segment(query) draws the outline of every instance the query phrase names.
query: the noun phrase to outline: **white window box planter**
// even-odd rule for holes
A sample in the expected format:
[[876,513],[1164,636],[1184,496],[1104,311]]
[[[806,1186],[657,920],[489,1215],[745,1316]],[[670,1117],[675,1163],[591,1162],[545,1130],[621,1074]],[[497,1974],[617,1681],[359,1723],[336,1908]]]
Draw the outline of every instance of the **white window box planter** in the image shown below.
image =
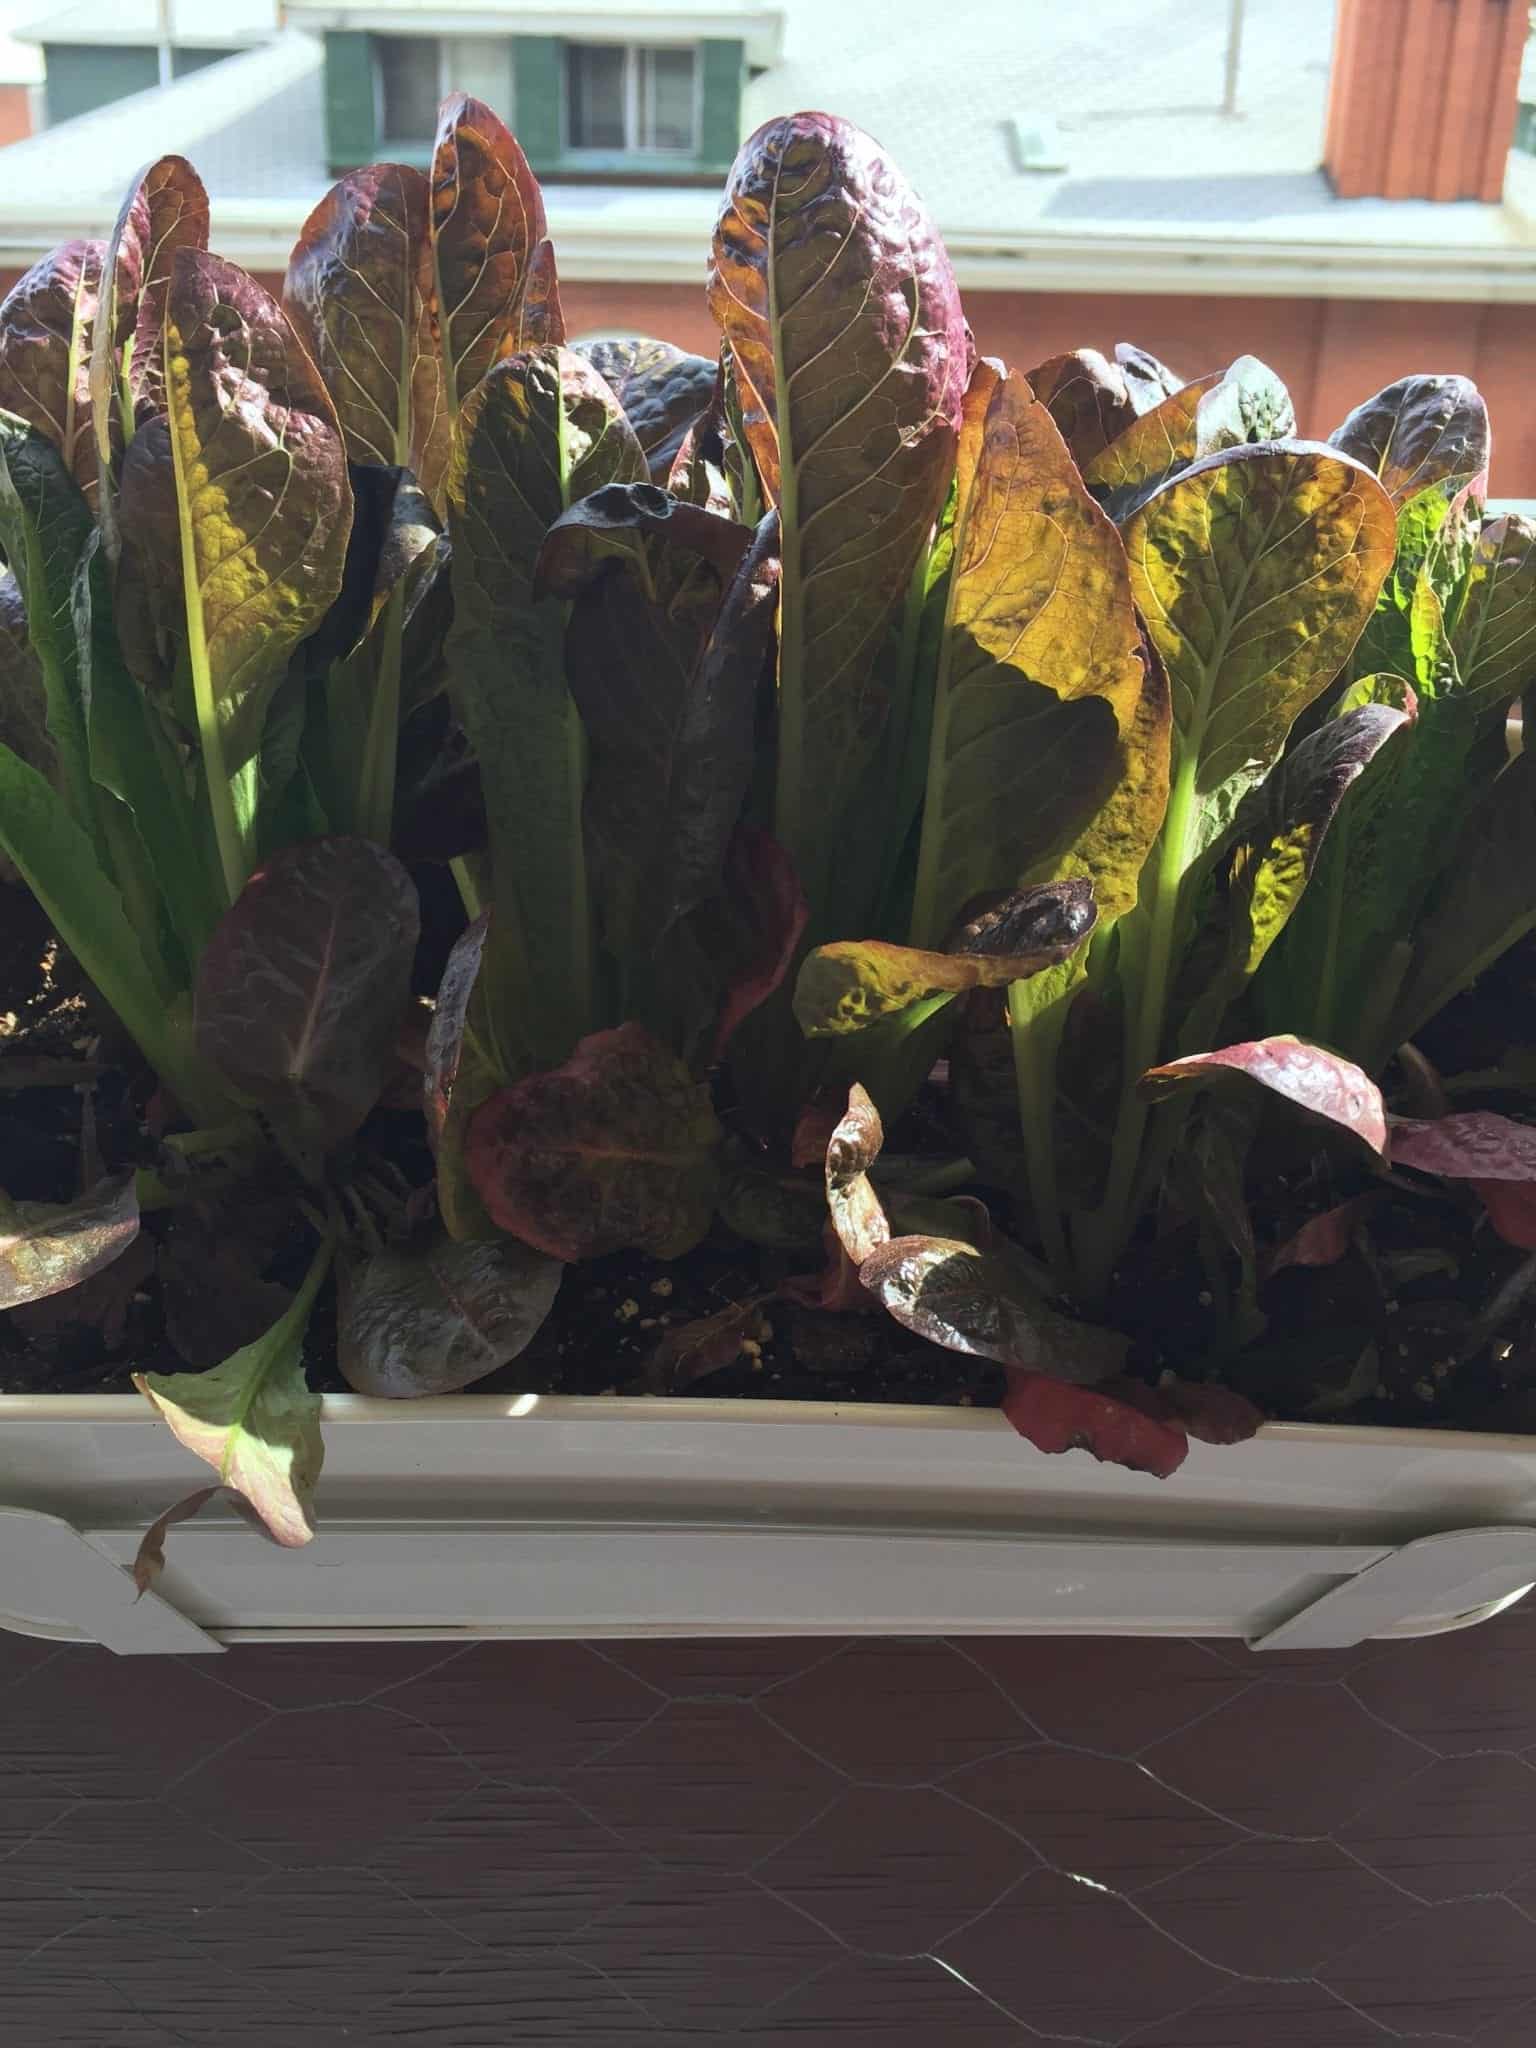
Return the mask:
[[462,1396],[413,1403],[328,1398],[318,1540],[286,1552],[219,1510],[173,1531],[160,1592],[137,1602],[126,1570],[145,1525],[207,1475],[135,1397],[0,1397],[0,1626],[127,1651],[212,1652],[234,1642],[408,1637],[1004,1633],[1238,1635],[1262,1647],[1328,1647],[1379,1635],[1424,1633],[1483,1619],[1536,1582],[1536,1438],[1342,1427],[1273,1426],[1239,1447],[1192,1446],[1187,1464],[1167,1483],[1094,1463],[1085,1456],[1041,1457],[992,1412],[856,1405]]

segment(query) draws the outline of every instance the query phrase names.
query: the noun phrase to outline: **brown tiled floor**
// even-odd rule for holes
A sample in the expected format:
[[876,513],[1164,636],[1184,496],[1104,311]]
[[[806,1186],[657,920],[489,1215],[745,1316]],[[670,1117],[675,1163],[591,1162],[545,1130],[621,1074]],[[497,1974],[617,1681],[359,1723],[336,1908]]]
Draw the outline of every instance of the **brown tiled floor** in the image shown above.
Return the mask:
[[1536,2048],[1536,1603],[1467,1635],[1332,1654],[1258,1658],[1231,1644],[1027,1640],[240,1649],[218,1660],[125,1660],[0,1636],[0,2039],[7,2048],[541,2048],[743,2044],[747,2048],[1020,2048],[1042,2041],[1148,2048],[1378,2048],[1403,2038]]

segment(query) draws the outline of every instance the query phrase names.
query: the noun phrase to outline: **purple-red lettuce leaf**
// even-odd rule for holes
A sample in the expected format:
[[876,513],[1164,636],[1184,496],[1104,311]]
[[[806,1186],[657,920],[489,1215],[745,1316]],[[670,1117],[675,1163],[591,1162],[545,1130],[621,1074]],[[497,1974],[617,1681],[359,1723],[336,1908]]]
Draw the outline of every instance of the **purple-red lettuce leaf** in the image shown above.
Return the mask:
[[721,993],[710,1055],[716,1061],[724,1054],[740,1024],[783,986],[797,956],[809,918],[809,907],[789,857],[770,833],[755,825],[737,824],[728,848],[724,872],[726,914],[731,924],[734,956]]
[[238,1094],[259,1106],[288,1137],[307,1165],[353,1133],[376,1103],[391,1069],[397,1034],[406,1009],[420,920],[415,891],[405,870],[385,850],[364,839],[335,836],[285,846],[256,872],[213,933],[198,965],[194,1010],[197,1050]]
[[652,482],[666,486],[685,437],[698,416],[710,405],[718,377],[718,361],[686,352],[663,341],[635,336],[590,338],[574,345],[615,393],[646,455]]
[[[958,465],[953,545],[935,679],[926,794],[911,923],[912,944],[935,949],[977,896],[1014,887],[1024,875],[1050,875],[1120,786],[1146,676],[1124,552],[1114,526],[1089,495],[1050,416],[1020,375],[1004,375],[985,360],[977,365],[966,396]],[[1135,878],[1161,819],[1161,791],[1149,783],[1139,831],[1125,834],[1123,873],[1110,893],[1114,915],[1135,899]]]
[[139,1232],[139,1208],[133,1172],[129,1171],[106,1178],[72,1202],[59,1204],[12,1200],[0,1191],[0,1310],[8,1310],[70,1290],[107,1268],[127,1251]]
[[872,141],[849,123],[814,112],[769,121],[745,142],[730,175],[712,249],[708,301],[728,343],[744,434],[765,498],[781,515],[777,748],[773,829],[802,877],[815,927],[840,924],[839,871],[848,803],[879,743],[888,707],[877,658],[950,485],[971,348],[952,271],[937,231],[917,198]]
[[296,1547],[310,1542],[315,1532],[311,1501],[325,1455],[320,1429],[321,1397],[307,1387],[302,1352],[304,1337],[317,1293],[330,1265],[331,1241],[323,1241],[299,1290],[282,1316],[260,1337],[211,1369],[187,1374],[134,1373],[134,1383],[184,1446],[214,1469],[221,1483],[242,1497],[267,1533],[279,1544]]
[[833,1229],[854,1267],[859,1267],[890,1239],[891,1231],[885,1209],[869,1175],[884,1146],[884,1129],[876,1104],[862,1086],[855,1082],[850,1090],[846,1109],[832,1130],[826,1146],[824,1171],[827,1205]]
[[1141,407],[1131,392],[1125,369],[1089,348],[1051,357],[1027,373],[1026,380],[1033,393],[1049,413],[1079,469],[1083,469],[1135,422]]
[[1379,1158],[1387,1153],[1388,1137],[1385,1107],[1379,1088],[1360,1068],[1330,1051],[1284,1034],[1184,1056],[1143,1073],[1139,1091],[1153,1100],[1190,1089],[1227,1088],[1237,1091],[1260,1090],[1277,1098],[1324,1127],[1343,1132]]
[[1485,1206],[1489,1222],[1503,1241],[1527,1250],[1536,1249],[1536,1128],[1493,1112],[1460,1112],[1430,1120],[1395,1119],[1390,1134],[1390,1162],[1455,1181],[1467,1181]]
[[153,161],[135,176],[123,201],[106,250],[103,315],[94,335],[90,373],[98,450],[104,473],[109,475],[119,449],[133,438],[137,426],[165,410],[162,336],[178,251],[208,249],[209,207],[206,191],[189,161],[171,154]]
[[498,1370],[526,1349],[553,1307],[563,1272],[561,1262],[516,1241],[465,1243],[444,1237],[422,1246],[385,1246],[340,1269],[336,1362],[345,1380],[357,1393],[384,1398],[418,1398],[454,1392]]
[[706,1088],[666,1049],[634,1022],[584,1038],[562,1067],[530,1074],[493,1095],[473,1112],[464,1144],[470,1179],[497,1227],[555,1259],[572,1262],[627,1248],[673,1259],[694,1248],[708,1227],[719,1183],[719,1131]]
[[1002,988],[1062,963],[1087,941],[1097,919],[1091,883],[1081,878],[1044,884],[1011,894],[998,906],[962,929],[948,951],[899,946],[876,940],[834,942],[816,949],[802,963],[796,986],[794,1013],[803,1031],[812,1038],[858,1033],[917,1006],[943,1002],[975,988]]
[[477,384],[496,363],[515,354],[564,342],[565,333],[542,193],[520,146],[498,116],[480,100],[455,92],[441,106],[430,175],[430,215],[434,329],[441,357],[444,400],[451,420],[457,420]]
[[124,535],[117,588],[144,586],[161,621],[173,621],[183,639],[197,734],[227,896],[234,901],[252,864],[260,781],[258,755],[269,708],[295,648],[323,619],[340,591],[353,508],[344,452],[331,401],[307,353],[277,303],[243,271],[201,251],[182,247],[175,254],[161,337],[167,414],[136,434],[124,457],[119,508]]
[[105,246],[101,241],[75,240],[61,246],[29,269],[0,303],[0,408],[24,419],[51,442],[88,501],[94,503],[97,491],[97,460],[90,385],[92,334],[96,323]]
[[1485,483],[1491,446],[1487,407],[1475,385],[1460,375],[1420,375],[1400,379],[1357,407],[1329,437],[1330,444],[1367,466],[1379,479],[1398,507],[1434,485]]
[[289,261],[283,305],[331,393],[349,459],[355,463],[410,470],[429,499],[441,510],[450,439],[441,363],[433,337],[434,284],[429,181],[420,170],[396,164],[375,164],[351,173],[333,186],[306,220]]
[[537,562],[548,530],[572,504],[611,483],[644,483],[645,458],[612,393],[582,357],[551,345],[502,361],[476,386],[462,412],[449,492],[454,622],[448,645],[451,696],[480,766],[490,832],[491,899],[497,910],[485,961],[488,1012],[502,1075],[560,1064],[596,1022],[592,922],[582,817],[587,770],[585,736],[565,675],[566,604],[535,600]]
[[1144,1385],[1119,1379],[1110,1386],[1075,1386],[1041,1372],[1012,1373],[1002,1407],[1003,1416],[1034,1448],[1051,1455],[1082,1449],[1101,1462],[1116,1464],[1158,1478],[1168,1478],[1183,1463],[1188,1453],[1188,1433],[1182,1421]]
[[574,507],[550,532],[540,564],[540,582],[573,598],[565,639],[565,671],[590,749],[584,825],[600,942],[614,977],[617,1014],[638,1019],[680,1052],[697,1038],[718,1006],[722,954],[687,969],[696,934],[673,934],[700,906],[722,897],[724,861],[751,779],[760,681],[770,652],[777,579],[777,520],[770,514],[758,533],[666,497],[651,485],[613,486]]
[[1402,1044],[1536,925],[1536,755],[1527,744],[1466,811],[1438,882],[1413,933],[1413,957],[1383,1038],[1390,1045]]

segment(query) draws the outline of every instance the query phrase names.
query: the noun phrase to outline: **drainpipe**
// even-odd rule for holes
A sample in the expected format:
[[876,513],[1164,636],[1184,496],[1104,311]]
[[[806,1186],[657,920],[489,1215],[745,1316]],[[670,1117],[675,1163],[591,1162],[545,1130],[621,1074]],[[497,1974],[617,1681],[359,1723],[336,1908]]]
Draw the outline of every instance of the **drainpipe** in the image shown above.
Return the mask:
[[1230,0],[1228,36],[1225,69],[1225,82],[1222,112],[1230,117],[1237,113],[1237,97],[1245,7],[1245,0]]
[[158,83],[162,87],[169,85],[173,80],[171,0],[157,0]]

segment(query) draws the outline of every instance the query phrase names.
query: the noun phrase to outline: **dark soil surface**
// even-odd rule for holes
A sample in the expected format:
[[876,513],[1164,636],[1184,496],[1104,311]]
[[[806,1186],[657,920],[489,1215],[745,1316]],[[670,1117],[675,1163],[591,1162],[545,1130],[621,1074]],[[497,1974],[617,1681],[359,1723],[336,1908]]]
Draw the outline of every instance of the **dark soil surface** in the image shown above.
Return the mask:
[[[1237,1387],[1274,1418],[1536,1431],[1536,1291],[1515,1306],[1487,1341],[1468,1343],[1473,1321],[1526,1257],[1492,1236],[1476,1200],[1427,1183],[1390,1187],[1291,1141],[1262,1163],[1254,1227],[1260,1260],[1311,1216],[1361,1191],[1378,1190],[1349,1254],[1330,1267],[1289,1267],[1260,1287],[1256,1323],[1243,1349],[1232,1344],[1231,1297],[1209,1285],[1209,1247],[1177,1219],[1133,1248],[1117,1281],[1112,1318],[1133,1336],[1131,1370],[1153,1381],[1164,1369]],[[819,1262],[813,1254],[758,1252],[723,1228],[680,1262],[623,1253],[568,1270],[554,1313],[525,1353],[476,1392],[626,1393],[991,1406],[1004,1394],[1000,1368],[922,1342],[879,1312],[832,1313],[804,1306],[783,1288]],[[247,1179],[194,1205],[151,1209],[131,1250],[84,1287],[0,1316],[0,1393],[128,1392],[133,1370],[176,1371],[212,1363],[271,1324],[304,1271],[314,1240],[294,1208],[291,1184]],[[66,1202],[105,1170],[167,1166],[157,1130],[166,1110],[130,1049],[105,1025],[25,893],[0,887],[0,1184],[15,1199]],[[1523,945],[1424,1037],[1424,1050],[1452,1080],[1452,1106],[1531,1115],[1536,1052],[1509,1048],[1511,1017],[1536,1020],[1536,945]],[[431,1172],[417,1117],[405,1107],[378,1111],[358,1141],[426,1198]],[[328,1287],[309,1328],[310,1382],[324,1392],[346,1391],[335,1369],[335,1302]],[[434,986],[451,909],[431,890],[420,986]],[[690,1327],[714,1317],[715,1341],[701,1348]],[[1007,1199],[982,1188],[1006,1228]],[[402,1068],[399,1100],[410,1101],[411,1075]]]

